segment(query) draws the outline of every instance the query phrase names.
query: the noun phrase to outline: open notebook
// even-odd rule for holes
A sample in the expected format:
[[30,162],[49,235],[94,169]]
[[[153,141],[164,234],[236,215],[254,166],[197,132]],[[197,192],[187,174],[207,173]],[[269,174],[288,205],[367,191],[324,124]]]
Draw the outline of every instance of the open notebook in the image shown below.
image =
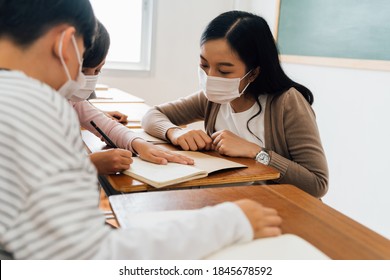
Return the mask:
[[263,259],[276,260],[325,260],[330,258],[321,251],[305,240],[298,236],[293,234],[282,234],[281,236],[275,237],[257,239],[247,243],[229,246],[209,256],[205,259],[222,260],[234,260],[238,259],[253,260]]
[[[258,239],[247,243],[231,245],[207,257],[206,259],[256,259],[293,260],[303,260],[316,259],[320,260],[329,259],[325,254],[308,242],[298,236],[291,234],[285,234],[275,237]],[[160,223],[168,223],[178,219],[185,219],[189,211],[197,211],[195,210],[178,210],[153,212],[135,213],[131,213],[133,210],[127,196],[131,196],[131,194],[113,195],[109,197],[111,206],[121,227],[129,229],[137,227],[152,227]]]
[[246,167],[245,165],[221,158],[207,155],[199,152],[185,151],[178,151],[174,152],[188,157],[194,159],[195,163],[194,165],[186,165],[174,163],[169,163],[166,165],[159,165],[148,162],[136,157],[133,158],[133,162],[128,170],[124,171],[123,173],[148,184],[154,187],[159,188],[191,180],[208,176],[208,174],[216,171],[233,168],[241,168]]

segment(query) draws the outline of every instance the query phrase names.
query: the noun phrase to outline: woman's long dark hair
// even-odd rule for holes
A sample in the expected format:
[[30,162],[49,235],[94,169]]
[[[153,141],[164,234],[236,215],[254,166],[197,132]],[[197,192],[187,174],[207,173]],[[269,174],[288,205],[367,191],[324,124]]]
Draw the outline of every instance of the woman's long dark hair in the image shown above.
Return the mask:
[[201,37],[201,45],[210,40],[225,38],[231,47],[240,57],[247,67],[246,71],[260,67],[260,73],[256,79],[250,84],[246,91],[258,100],[258,96],[262,94],[277,95],[282,93],[292,87],[296,89],[302,94],[309,104],[313,104],[314,99],[311,91],[304,86],[290,79],[284,72],[280,64],[277,47],[267,22],[261,17],[247,12],[239,11],[230,11],[220,15],[210,22],[204,31]]

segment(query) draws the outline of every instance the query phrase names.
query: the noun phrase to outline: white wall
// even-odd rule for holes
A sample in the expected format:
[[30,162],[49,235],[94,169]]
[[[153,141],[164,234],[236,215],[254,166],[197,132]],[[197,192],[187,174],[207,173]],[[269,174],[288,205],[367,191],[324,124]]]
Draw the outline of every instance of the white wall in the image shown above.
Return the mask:
[[187,95],[198,90],[197,67],[199,64],[199,44],[201,33],[211,19],[221,13],[232,9],[234,5],[234,0],[154,0],[156,7],[155,16],[155,26],[154,43],[152,55],[153,64],[151,73],[145,73],[122,71],[103,70],[100,82],[117,87],[144,98],[148,104],[155,105]]
[[390,239],[390,205],[389,201],[390,193],[390,184],[388,175],[390,171],[390,151],[388,147],[390,142],[390,131],[388,123],[390,119],[390,111],[387,107],[390,103],[390,88],[388,84],[390,73],[370,71],[297,65],[283,65],[287,73],[296,80],[308,86],[316,96],[314,106],[330,170],[330,188],[328,194],[324,197],[324,202],[380,233]]
[[[390,174],[390,151],[388,147],[390,143],[390,127],[387,123],[390,119],[390,111],[388,107],[390,103],[390,72],[361,70],[354,69],[291,64],[282,64],[285,70],[291,78],[311,89],[315,98],[314,108],[316,112],[318,123],[330,170],[330,179],[329,192],[324,198],[324,202],[354,219],[387,237],[390,238],[390,183],[388,174]],[[276,0],[252,0],[249,9],[252,11],[265,17],[273,30],[276,22]]]
[[[316,112],[319,126],[330,169],[330,189],[323,201],[329,205],[390,239],[390,184],[389,180],[390,168],[390,129],[387,123],[390,118],[390,111],[387,107],[390,102],[390,72],[359,70],[290,64],[284,64],[284,69],[292,78],[308,87],[313,91],[315,98],[314,108]],[[275,0],[191,0],[157,0],[155,45],[153,70],[149,75],[127,72],[105,72],[101,81],[140,96],[152,105],[175,99],[195,91],[198,87],[196,68],[198,64],[200,34],[207,23],[221,12],[235,8],[249,10],[264,17],[273,29],[276,17]]]

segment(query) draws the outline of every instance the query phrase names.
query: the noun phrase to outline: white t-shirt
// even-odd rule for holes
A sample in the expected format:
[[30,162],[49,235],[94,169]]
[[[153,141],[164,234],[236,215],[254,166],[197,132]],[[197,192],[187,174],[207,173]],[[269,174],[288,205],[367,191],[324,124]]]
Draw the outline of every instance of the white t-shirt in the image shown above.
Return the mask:
[[114,230],[104,224],[104,217],[97,207],[98,198],[96,170],[85,153],[79,130],[80,125],[75,112],[68,102],[50,87],[19,72],[0,70],[0,252],[7,252],[17,259],[199,259],[232,243],[248,241],[254,236],[249,222],[239,207],[232,203],[226,203],[193,211],[186,218],[162,224],[152,225],[148,228],[138,228]]
[[257,113],[260,109],[256,101],[253,106],[247,110],[243,112],[235,113],[230,103],[226,104],[222,104],[219,111],[217,115],[215,126],[216,131],[224,130],[228,130],[241,137],[249,141],[257,144],[262,147],[265,147],[264,130],[264,114],[266,105],[267,95],[260,95],[259,100],[262,107],[261,113],[252,119],[249,123],[250,132],[247,127],[247,123],[249,119]]

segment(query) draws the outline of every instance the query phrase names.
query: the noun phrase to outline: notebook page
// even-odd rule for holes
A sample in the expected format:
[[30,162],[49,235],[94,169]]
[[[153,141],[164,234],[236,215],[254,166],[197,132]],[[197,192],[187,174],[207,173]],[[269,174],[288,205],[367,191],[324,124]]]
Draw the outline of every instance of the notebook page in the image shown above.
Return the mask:
[[236,244],[225,248],[205,258],[207,259],[222,260],[235,260],[239,259],[246,260],[292,260],[326,260],[330,258],[321,251],[308,242],[297,235],[289,234],[280,235],[282,236],[257,239],[244,244]]
[[174,163],[169,163],[166,165],[161,165],[148,162],[136,157],[133,157],[133,162],[128,170],[124,171],[123,173],[132,177],[136,179],[147,183],[155,187],[161,187],[178,183],[192,179],[199,178],[207,176],[207,172],[190,165],[186,165]]
[[211,156],[200,152],[186,151],[174,151],[174,152],[185,156],[194,159],[195,163],[194,165],[196,168],[201,169],[207,171],[207,173],[211,173],[220,170],[228,169],[233,168],[242,168],[247,167],[246,165],[238,163],[222,158]]

